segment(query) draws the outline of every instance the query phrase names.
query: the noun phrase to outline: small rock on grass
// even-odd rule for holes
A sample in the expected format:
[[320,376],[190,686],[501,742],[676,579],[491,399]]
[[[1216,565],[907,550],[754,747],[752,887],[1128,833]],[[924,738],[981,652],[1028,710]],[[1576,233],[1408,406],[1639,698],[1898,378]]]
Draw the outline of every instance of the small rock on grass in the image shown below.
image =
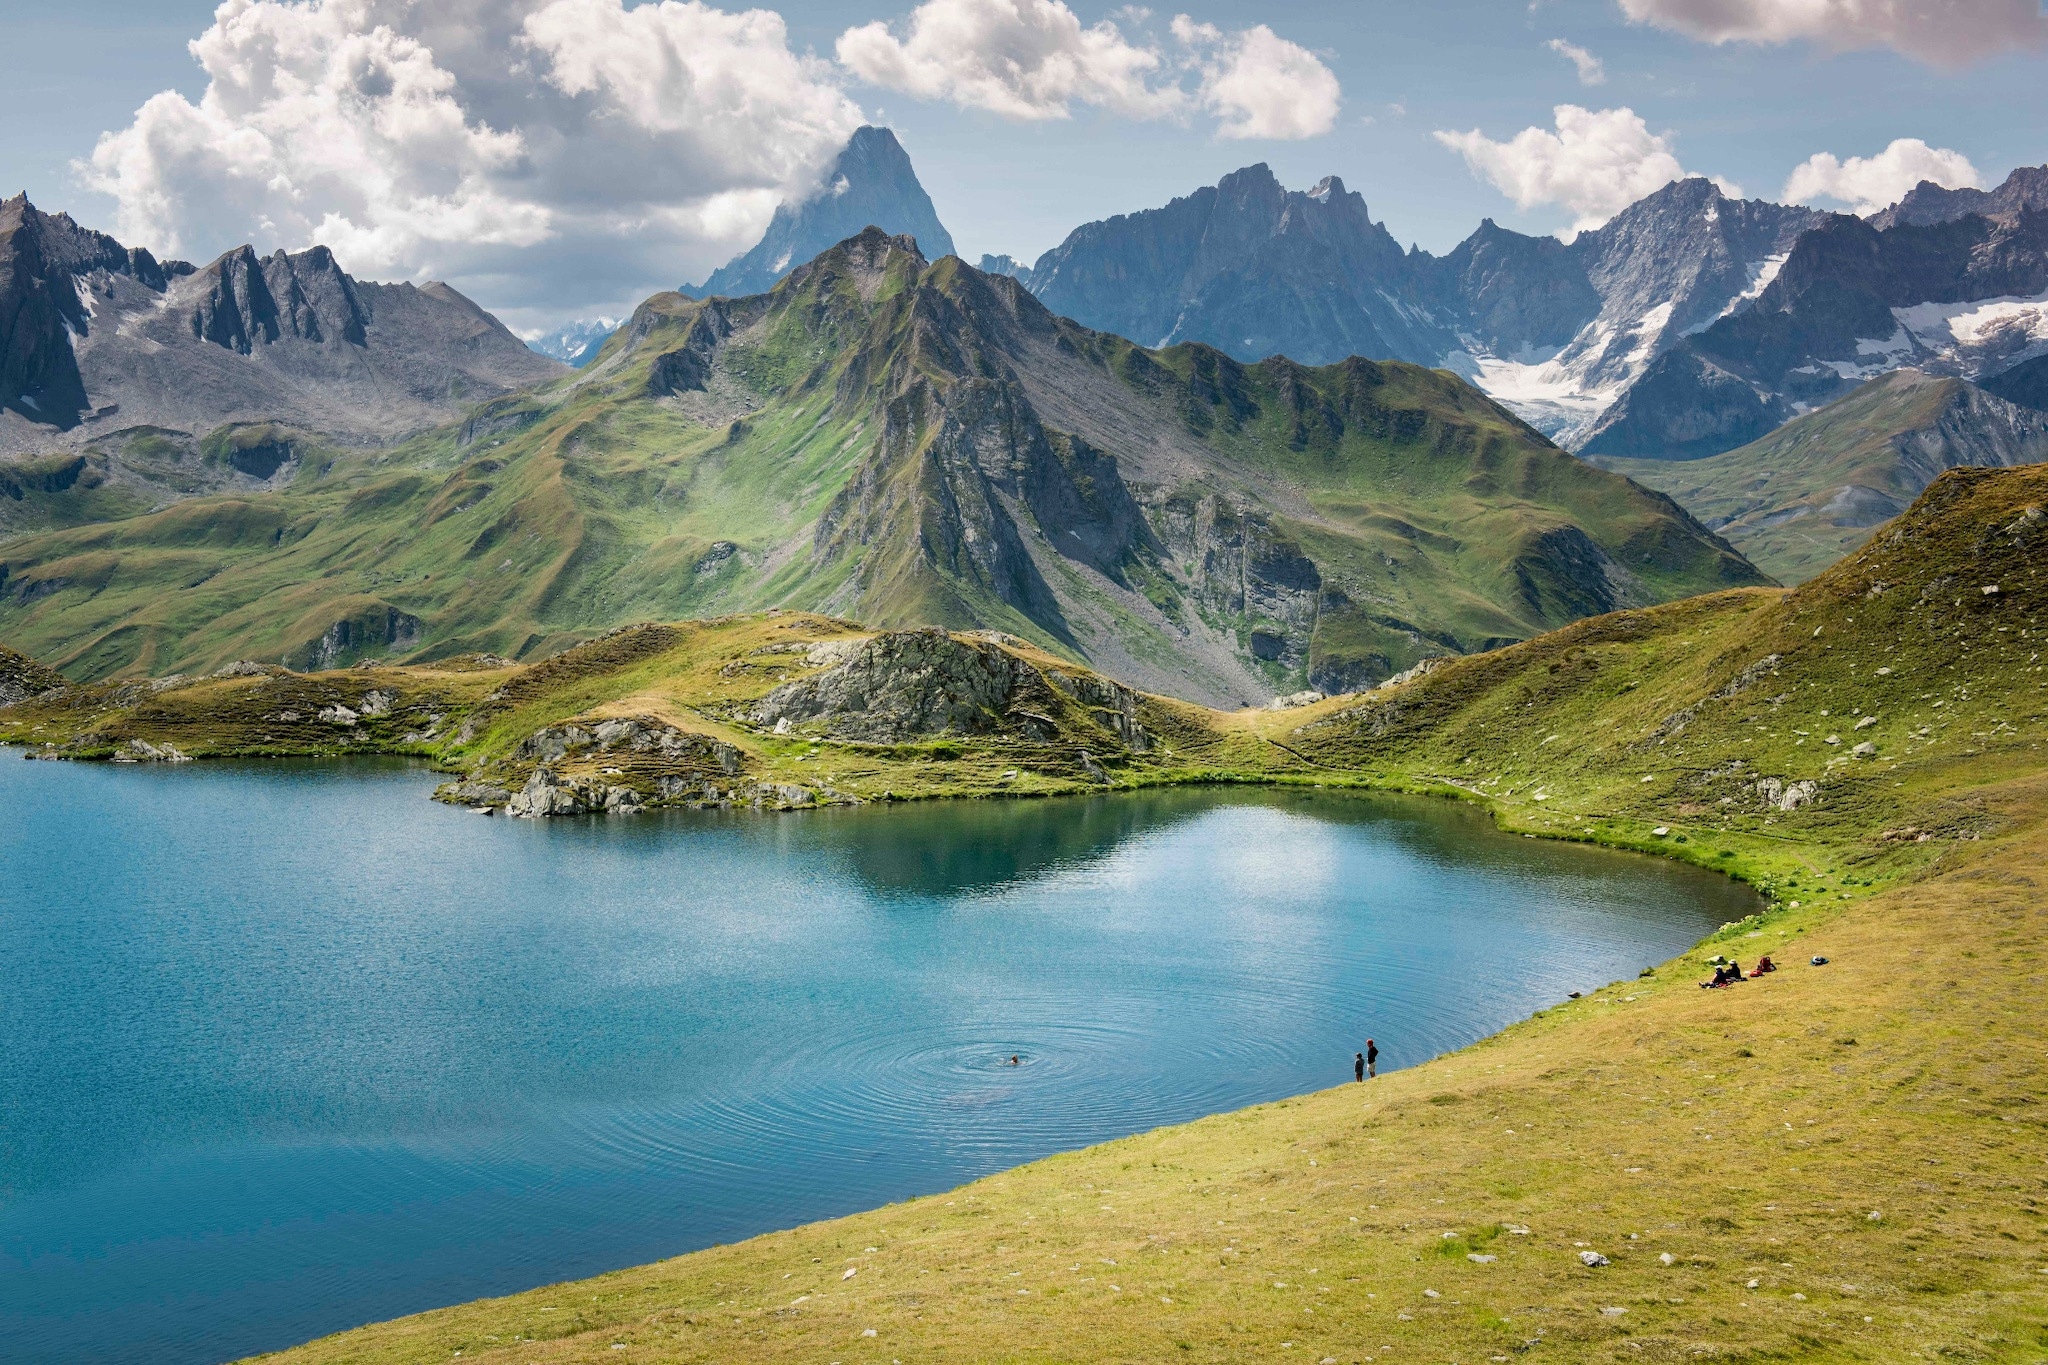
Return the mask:
[[1587,1250],[1578,1253],[1580,1261],[1588,1267],[1602,1267],[1610,1264],[1609,1259],[1598,1252]]

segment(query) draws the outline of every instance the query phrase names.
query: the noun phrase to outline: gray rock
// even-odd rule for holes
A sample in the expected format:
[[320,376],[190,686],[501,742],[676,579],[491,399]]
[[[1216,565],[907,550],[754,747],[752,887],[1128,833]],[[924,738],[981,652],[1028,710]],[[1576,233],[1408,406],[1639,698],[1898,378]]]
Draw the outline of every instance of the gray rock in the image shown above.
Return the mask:
[[1607,1266],[1611,1263],[1608,1258],[1597,1252],[1589,1250],[1583,1250],[1578,1253],[1579,1260],[1587,1267],[1602,1267]]

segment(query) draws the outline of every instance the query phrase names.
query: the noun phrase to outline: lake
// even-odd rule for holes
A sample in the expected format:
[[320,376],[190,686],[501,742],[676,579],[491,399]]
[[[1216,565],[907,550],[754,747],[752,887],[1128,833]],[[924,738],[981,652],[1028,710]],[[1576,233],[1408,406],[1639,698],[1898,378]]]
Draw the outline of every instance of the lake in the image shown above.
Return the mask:
[[941,1189],[1042,1155],[1349,1080],[1352,1053],[1377,1037],[1383,1067],[1407,1066],[1671,955],[1756,905],[1737,884],[1675,863],[1501,834],[1482,813],[1446,802],[1305,790],[1181,789],[1088,798],[892,806],[778,816],[678,813],[593,821],[509,822],[429,803],[430,773],[398,762],[118,767],[21,762],[0,756],[0,1353],[12,1362],[213,1362],[436,1305],[585,1275]]

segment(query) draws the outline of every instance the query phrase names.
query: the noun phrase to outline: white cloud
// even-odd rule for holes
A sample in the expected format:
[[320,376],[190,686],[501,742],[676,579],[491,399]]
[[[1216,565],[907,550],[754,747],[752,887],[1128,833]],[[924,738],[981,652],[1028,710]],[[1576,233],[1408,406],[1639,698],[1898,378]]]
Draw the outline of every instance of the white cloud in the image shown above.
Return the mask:
[[1964,154],[1953,150],[1932,147],[1918,138],[1900,138],[1873,156],[1839,160],[1831,153],[1817,153],[1795,169],[1786,183],[1783,196],[1788,202],[1809,203],[1824,199],[1849,204],[1855,214],[1868,215],[1890,206],[1925,179],[1948,188],[1983,187],[1982,176]]
[[[1666,135],[1653,134],[1631,108],[1592,110],[1564,103],[1554,109],[1555,131],[1531,126],[1504,143],[1490,140],[1480,132],[1436,131],[1437,141],[1461,154],[1473,172],[1506,194],[1523,210],[1550,203],[1564,206],[1575,215],[1574,229],[1594,228],[1626,206],[1687,174]],[[1727,193],[1739,195],[1739,187],[1718,181]]]
[[2048,43],[2048,17],[2038,0],[1619,0],[1627,17],[1717,44],[1738,41],[1775,44],[1806,40],[1837,51],[1882,46],[1936,66],[1955,67],[2013,49],[2038,48]]
[[925,0],[898,29],[880,21],[847,30],[838,39],[836,54],[845,68],[870,84],[1022,121],[1070,118],[1075,105],[1094,106],[1139,119],[1183,119],[1199,108],[1215,116],[1222,137],[1295,139],[1322,135],[1333,127],[1342,95],[1336,78],[1317,56],[1260,24],[1230,32],[1177,15],[1170,26],[1178,47],[1170,51],[1139,32],[1150,12],[1130,5],[1117,12],[1132,33],[1108,19],[1087,27],[1063,0]]
[[127,127],[106,134],[78,172],[86,185],[114,197],[117,234],[138,245],[204,258],[247,240],[264,249],[327,243],[351,272],[382,278],[438,276],[528,320],[622,304],[711,267],[754,238],[781,196],[805,188],[862,118],[829,64],[791,53],[782,19],[768,11],[725,12],[694,0],[664,0],[627,9],[620,0],[227,0],[190,49],[208,79],[196,103],[171,90],[145,101]]
[[1312,53],[1260,24],[1230,35],[1180,14],[1172,22],[1172,33],[1182,44],[1198,54],[1201,73],[1199,101],[1220,118],[1219,135],[1229,138],[1301,139],[1325,134],[1334,126],[1342,100],[1338,78]]
[[1553,38],[1546,45],[1549,50],[1572,62],[1581,85],[1596,86],[1606,83],[1606,75],[1602,61],[1588,50],[1573,44],[1561,38]]
[[925,99],[943,99],[1020,121],[1066,118],[1076,102],[1139,117],[1162,117],[1181,111],[1186,98],[1177,86],[1152,83],[1163,62],[1158,50],[1129,42],[1112,20],[1085,27],[1062,0],[927,0],[911,14],[903,38],[880,21],[844,31],[836,45],[838,60],[864,81]]

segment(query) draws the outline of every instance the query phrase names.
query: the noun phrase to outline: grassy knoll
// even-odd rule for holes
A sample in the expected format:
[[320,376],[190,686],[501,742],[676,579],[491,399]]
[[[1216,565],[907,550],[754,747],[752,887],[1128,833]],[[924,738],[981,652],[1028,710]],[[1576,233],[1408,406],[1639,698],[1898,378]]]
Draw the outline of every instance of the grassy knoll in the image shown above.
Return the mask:
[[[1660,851],[1742,875],[1769,893],[1768,909],[1639,979],[1603,985],[1472,1047],[1409,1071],[1058,1156],[947,1193],[580,1282],[365,1327],[275,1357],[304,1362],[503,1360],[916,1362],[970,1360],[1493,1361],[1519,1358],[2041,1361],[2048,1351],[2048,1045],[2044,1045],[2041,868],[2048,863],[2048,682],[2039,619],[2048,555],[2048,469],[1950,472],[1860,552],[1796,591],[1744,590],[1586,621],[1508,650],[1445,662],[1413,682],[1292,711],[1223,714],[1147,698],[1132,712],[1150,736],[1063,780],[1115,785],[1214,777],[1390,786],[1483,801],[1512,829]],[[717,706],[712,683],[761,697],[786,684],[747,669],[826,679],[797,652],[759,653],[791,619],[751,618],[672,630],[731,634],[679,692],[652,636],[612,636],[618,667],[573,651],[551,682],[539,669],[491,674],[469,742],[509,761],[528,727],[671,704],[677,723],[720,724],[756,760],[791,770],[852,749],[820,730],[760,734]],[[1027,726],[904,746],[892,784],[974,761],[995,782],[1031,752],[1068,753],[1105,723],[1098,695],[1073,682],[1073,708]],[[1696,990],[1706,955],[1771,951],[1785,970],[1722,992]],[[59,697],[0,710],[6,725],[52,724]],[[800,632],[827,642],[854,632],[827,618],[802,618]],[[1037,673],[1071,666],[1029,651]]]

